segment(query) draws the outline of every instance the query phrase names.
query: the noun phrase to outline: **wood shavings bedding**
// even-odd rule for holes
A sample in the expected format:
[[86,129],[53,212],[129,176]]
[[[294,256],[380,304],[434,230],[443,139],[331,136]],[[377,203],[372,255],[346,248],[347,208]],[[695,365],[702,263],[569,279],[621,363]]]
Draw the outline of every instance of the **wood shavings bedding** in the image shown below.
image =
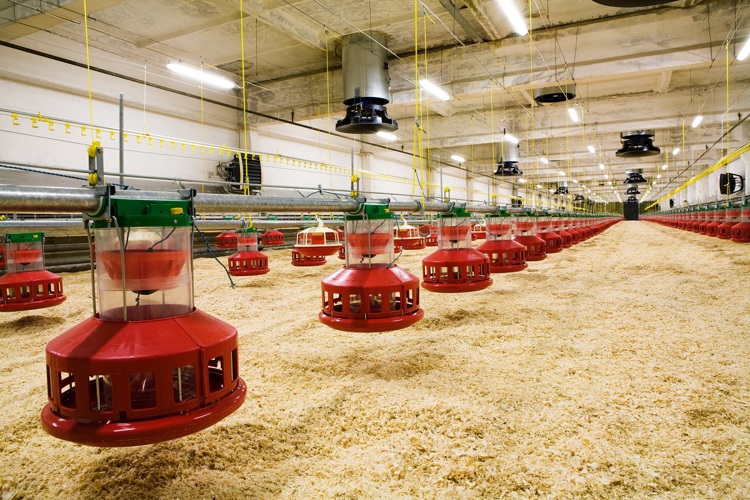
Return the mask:
[[[240,368],[249,390],[244,407],[211,429],[172,442],[127,449],[98,449],[56,440],[42,432],[38,415],[46,399],[44,349],[46,342],[91,314],[89,272],[62,274],[68,300],[57,308],[0,315],[0,490],[3,498],[489,498],[750,498],[750,351],[747,347],[750,318],[750,247],[642,222],[624,222],[587,241],[530,266],[522,273],[492,275],[496,283],[486,290],[469,294],[436,294],[421,290],[425,319],[407,330],[376,334],[339,333],[319,324],[320,280],[343,264],[335,257],[319,268],[291,267],[289,250],[266,250],[272,272],[260,277],[235,278],[239,286],[230,290],[223,270],[209,258],[195,261],[196,306],[233,324],[240,332]],[[429,250],[405,253],[397,264],[417,274]]]

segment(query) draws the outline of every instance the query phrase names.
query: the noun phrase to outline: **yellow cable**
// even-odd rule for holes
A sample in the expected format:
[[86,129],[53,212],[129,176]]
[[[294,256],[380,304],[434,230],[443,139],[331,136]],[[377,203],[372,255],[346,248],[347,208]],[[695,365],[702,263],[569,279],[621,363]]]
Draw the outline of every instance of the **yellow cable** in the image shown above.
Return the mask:
[[[726,76],[726,83],[725,87],[726,93],[726,124],[724,140],[724,149],[728,150],[728,136],[730,127],[729,118],[729,113],[730,109],[729,104],[729,42],[725,42]],[[729,206],[729,190],[727,190],[726,199],[726,206]]]
[[[326,56],[326,85],[327,107],[327,115],[329,118],[331,114],[330,109],[330,77],[329,58],[328,35],[328,30],[326,27],[325,32]],[[331,145],[331,141],[330,118],[327,124],[327,135],[328,157],[328,161],[329,165],[332,164]]]
[[[417,121],[420,114],[420,108],[419,75],[419,56],[418,43],[419,39],[418,32],[418,4],[419,0],[414,0],[414,31],[415,69],[415,118]],[[417,123],[414,124],[413,149],[413,172],[416,173],[417,159],[417,134],[419,134],[419,127]],[[414,185],[412,185],[412,198],[414,195]]]
[[243,119],[243,149],[245,173],[245,184],[243,187],[244,195],[250,195],[250,189],[247,184],[249,181],[248,154],[247,156],[248,149],[246,100],[246,90],[245,55],[244,19],[244,13],[243,0],[240,0],[240,24],[241,46],[241,67],[242,89]]
[[[203,133],[204,131],[204,92],[203,79],[200,82],[200,113],[201,117],[200,132],[200,139],[203,143],[204,137]],[[201,181],[205,180],[205,156],[201,156]],[[201,193],[205,192],[204,184],[205,183],[201,182]],[[201,59],[201,73],[203,70],[203,62]]]
[[86,56],[87,78],[90,119],[90,124],[92,128],[94,127],[93,108],[92,87],[91,80],[90,57],[90,50],[88,26],[87,1],[84,0],[83,5],[84,13],[84,22],[85,40]]

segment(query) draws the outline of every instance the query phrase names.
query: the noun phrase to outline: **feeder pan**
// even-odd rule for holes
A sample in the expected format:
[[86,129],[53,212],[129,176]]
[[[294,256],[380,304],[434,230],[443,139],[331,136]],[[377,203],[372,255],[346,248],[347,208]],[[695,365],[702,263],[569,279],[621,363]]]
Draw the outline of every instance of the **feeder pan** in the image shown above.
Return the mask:
[[726,211],[725,221],[718,226],[718,232],[717,237],[720,239],[731,239],[732,235],[732,227],[738,223],[739,223],[740,211],[738,208],[728,208]]
[[322,255],[304,255],[295,249],[292,249],[291,254],[291,263],[293,266],[300,267],[318,266],[323,265],[327,262],[326,260],[326,256]]
[[425,245],[428,247],[434,247],[438,246],[438,236],[436,232],[425,237]]
[[477,291],[489,287],[492,283],[489,257],[481,252],[471,248],[471,214],[461,207],[454,207],[452,213],[446,214],[439,214],[438,243],[438,250],[426,257],[422,260],[423,278],[422,287],[430,291],[436,292],[455,293]]
[[6,234],[2,244],[6,274],[0,278],[0,312],[12,312],[39,309],[58,305],[65,301],[66,297],[63,293],[62,278],[44,269],[43,246],[44,237],[42,233],[18,233],[16,234]]
[[528,267],[526,260],[526,247],[512,238],[513,226],[512,219],[509,213],[502,211],[498,214],[486,215],[486,241],[477,246],[476,250],[486,255],[490,261],[490,273],[505,273],[522,271]]
[[261,238],[261,242],[263,246],[276,246],[285,244],[284,234],[279,231],[275,229],[266,231],[262,234]]
[[237,252],[228,258],[229,274],[233,276],[254,276],[269,273],[268,258],[264,253],[258,251],[258,234],[256,229],[252,228],[248,228],[237,231]]
[[718,227],[723,223],[724,215],[723,210],[720,214],[719,210],[714,210],[711,214],[711,219],[709,223],[706,227],[706,235],[710,237],[718,237]]
[[420,236],[424,236],[425,237],[431,234],[437,230],[437,226],[433,226],[429,224],[424,224],[419,226],[419,232]]
[[[301,255],[307,257],[323,257],[337,254],[341,245],[338,231],[325,227],[322,221],[318,218],[318,225],[314,227],[298,232],[294,249]],[[294,251],[292,264],[294,264]],[[306,264],[309,265],[320,265],[318,264]]]
[[471,231],[472,235],[472,241],[476,240],[477,239],[486,239],[486,233],[484,225],[478,223],[473,226]]
[[741,208],[740,215],[740,221],[732,227],[731,231],[732,231],[731,241],[739,243],[750,243],[750,206],[746,205]]
[[424,317],[419,305],[419,278],[393,264],[394,259],[393,214],[388,211],[387,205],[375,204],[365,204],[359,214],[345,214],[346,266],[321,282],[323,306],[319,316],[321,322],[334,329],[353,332],[377,332],[398,330],[412,325]]
[[[238,373],[237,330],[230,325],[194,308],[192,289],[191,201],[151,201],[111,198],[108,204],[112,219],[94,220],[99,265],[96,270],[98,293],[94,315],[51,341],[46,350],[48,401],[41,414],[43,430],[58,438],[90,446],[111,447],[146,445],[186,436],[215,424],[239,408],[246,396],[246,386]],[[124,260],[124,268],[115,264]],[[110,226],[115,217],[118,225]]]
[[561,218],[561,229],[556,232],[561,236],[562,240],[562,248],[565,249],[573,247],[573,235],[567,230],[570,226],[566,218]]
[[394,226],[395,244],[403,248],[403,250],[420,250],[426,247],[425,237],[421,236],[419,233],[419,228],[409,225],[403,218],[398,226]]
[[540,261],[546,259],[546,244],[544,240],[536,235],[536,216],[529,214],[526,216],[519,216],[516,225],[516,232],[515,241],[520,244],[526,246],[526,261]]
[[237,246],[237,236],[235,232],[231,231],[226,231],[228,232],[223,232],[216,236],[215,243],[216,248],[227,249],[235,249]]
[[536,235],[544,240],[547,254],[558,253],[563,250],[562,243],[562,238],[559,234],[555,232],[553,225],[554,225],[552,218],[547,214],[544,220],[537,223],[542,229],[542,231]]

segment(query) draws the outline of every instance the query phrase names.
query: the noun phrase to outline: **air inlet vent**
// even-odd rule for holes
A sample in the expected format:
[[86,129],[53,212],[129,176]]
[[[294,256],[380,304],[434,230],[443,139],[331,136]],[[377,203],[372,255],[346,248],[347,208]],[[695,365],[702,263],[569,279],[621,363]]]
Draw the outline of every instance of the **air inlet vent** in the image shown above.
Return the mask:
[[576,88],[575,84],[562,84],[550,87],[535,89],[534,92],[534,100],[540,104],[564,102],[565,101],[574,99],[576,96]]
[[652,142],[654,135],[654,130],[640,130],[638,131],[624,132],[620,134],[621,136],[622,148],[615,152],[617,157],[633,158],[657,155],[660,153],[660,149],[654,146]]

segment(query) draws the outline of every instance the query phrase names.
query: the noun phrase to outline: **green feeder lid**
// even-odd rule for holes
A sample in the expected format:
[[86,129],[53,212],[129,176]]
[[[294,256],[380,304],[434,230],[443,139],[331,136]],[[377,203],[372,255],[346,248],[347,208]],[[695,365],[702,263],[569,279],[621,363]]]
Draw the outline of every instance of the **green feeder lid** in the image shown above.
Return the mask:
[[389,209],[387,204],[377,204],[365,203],[363,206],[361,211],[356,214],[344,214],[344,221],[363,220],[367,219],[374,220],[395,219],[394,214]]
[[[191,203],[187,200],[147,200],[125,199],[111,199],[110,212],[111,216],[116,218],[118,227],[178,227],[191,225],[190,217]],[[92,223],[94,228],[109,228],[115,225],[107,220],[96,220]]]
[[43,241],[44,237],[43,233],[39,232],[35,232],[33,233],[9,233],[5,235],[5,241],[11,243],[28,243],[32,242]]

